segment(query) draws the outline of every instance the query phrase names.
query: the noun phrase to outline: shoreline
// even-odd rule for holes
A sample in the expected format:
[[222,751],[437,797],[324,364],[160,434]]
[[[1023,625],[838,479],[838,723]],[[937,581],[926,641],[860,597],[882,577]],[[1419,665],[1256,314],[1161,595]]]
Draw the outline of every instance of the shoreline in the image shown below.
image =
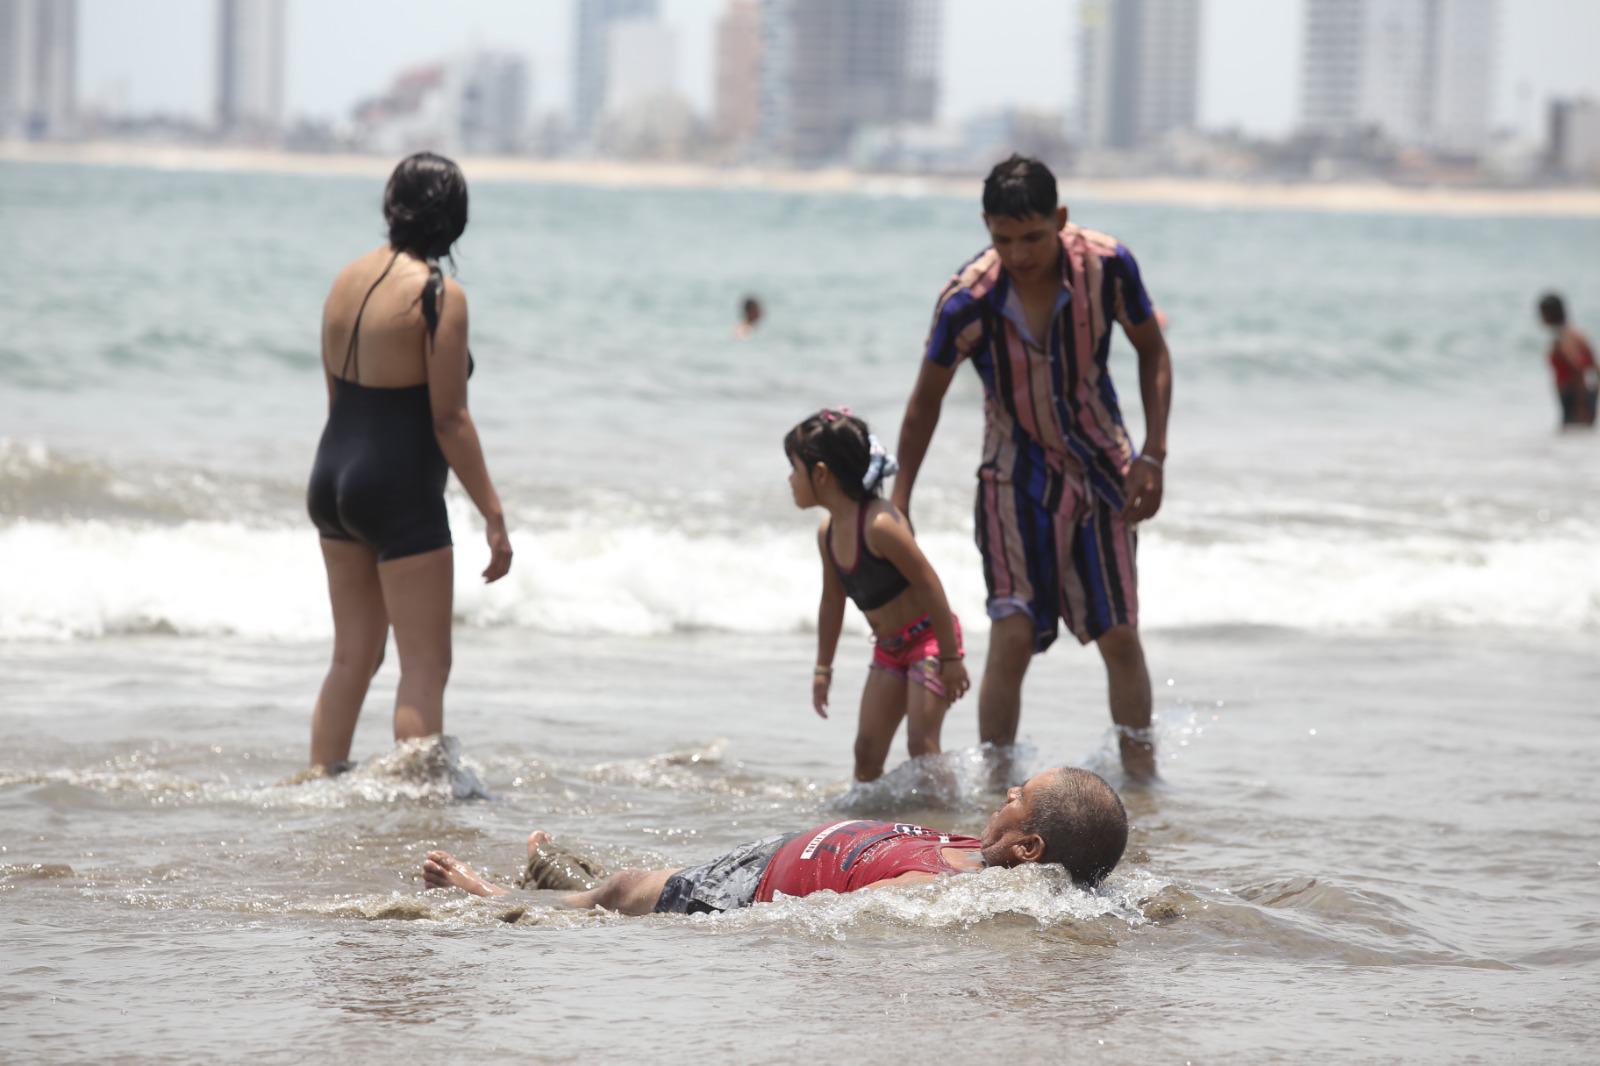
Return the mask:
[[[1131,179],[1068,179],[1061,182],[1072,200],[1195,208],[1463,216],[1600,218],[1600,187],[1517,189],[1400,186],[1376,183],[1298,183],[1169,178]],[[841,168],[801,170],[685,163],[633,163],[605,160],[562,160],[462,156],[460,164],[471,181],[641,189],[742,190],[912,196],[976,197],[981,178],[864,173]],[[386,177],[394,162],[387,156],[193,146],[147,146],[110,142],[63,144],[0,142],[0,162],[135,168],[189,172]]]

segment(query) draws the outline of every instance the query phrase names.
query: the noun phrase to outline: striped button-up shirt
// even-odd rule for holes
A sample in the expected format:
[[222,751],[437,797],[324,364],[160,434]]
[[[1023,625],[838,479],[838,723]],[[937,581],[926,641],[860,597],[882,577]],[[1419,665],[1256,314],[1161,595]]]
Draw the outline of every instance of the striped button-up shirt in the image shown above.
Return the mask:
[[1046,338],[1032,338],[1018,295],[993,248],[986,248],[958,271],[940,294],[924,357],[945,368],[970,359],[985,385],[986,432],[980,477],[1014,484],[1053,511],[1061,506],[1069,482],[1087,482],[1087,488],[1119,511],[1124,504],[1124,479],[1134,455],[1107,366],[1113,321],[1127,328],[1145,322],[1154,312],[1132,253],[1112,237],[1070,225],[1061,232],[1061,288]]

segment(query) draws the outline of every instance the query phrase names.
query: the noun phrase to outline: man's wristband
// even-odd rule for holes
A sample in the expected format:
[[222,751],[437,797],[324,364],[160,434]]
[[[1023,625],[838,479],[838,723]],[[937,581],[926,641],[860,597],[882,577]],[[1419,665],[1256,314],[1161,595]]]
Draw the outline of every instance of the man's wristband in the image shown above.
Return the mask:
[[1163,460],[1146,453],[1142,453],[1136,457],[1136,461],[1142,461],[1153,465],[1156,469],[1164,471]]
[[833,667],[830,665],[822,665],[820,664],[814,667],[814,675],[829,676],[833,673]]

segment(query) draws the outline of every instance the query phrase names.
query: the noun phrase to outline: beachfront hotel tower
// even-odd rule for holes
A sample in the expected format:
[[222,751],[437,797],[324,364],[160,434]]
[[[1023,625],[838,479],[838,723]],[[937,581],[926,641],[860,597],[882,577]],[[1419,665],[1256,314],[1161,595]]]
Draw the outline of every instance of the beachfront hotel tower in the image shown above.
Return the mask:
[[760,138],[767,153],[799,163],[817,163],[846,159],[857,135],[871,128],[888,129],[931,122],[936,114],[940,87],[938,70],[942,7],[940,0],[877,0],[868,4],[848,0],[763,0],[759,15],[761,42]]
[[757,133],[760,114],[761,40],[759,0],[730,0],[717,25],[714,115],[714,129],[719,142],[737,146],[747,144]]
[[1430,0],[1428,143],[1439,152],[1476,155],[1488,147],[1491,130],[1492,91],[1496,59],[1498,0]]
[[71,135],[76,115],[77,0],[0,0],[0,138],[51,139]]
[[613,67],[611,56],[614,24],[630,21],[654,21],[658,15],[658,0],[577,0],[573,104],[574,130],[584,139],[591,134],[612,97],[609,82]]
[[629,19],[617,21],[607,28],[607,68],[602,119],[643,106],[675,92],[677,83],[677,35],[671,26],[655,19]]
[[286,6],[285,0],[217,0],[217,26],[215,123],[219,133],[225,136],[250,139],[271,139],[280,134],[284,126]]
[[1169,132],[1192,128],[1196,124],[1199,74],[1200,0],[1082,0],[1079,12],[1079,94],[1081,138],[1087,147],[1126,150],[1148,145]]
[[1475,155],[1488,145],[1498,0],[1306,0],[1302,56],[1301,127],[1310,133],[1339,138],[1375,132],[1402,147],[1424,147],[1451,154]]

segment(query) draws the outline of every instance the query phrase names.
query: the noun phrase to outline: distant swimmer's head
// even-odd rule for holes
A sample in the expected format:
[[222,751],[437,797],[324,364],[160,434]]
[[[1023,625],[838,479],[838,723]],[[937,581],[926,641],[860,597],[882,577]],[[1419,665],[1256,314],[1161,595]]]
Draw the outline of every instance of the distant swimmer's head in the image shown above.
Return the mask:
[[983,220],[1003,266],[1014,277],[1024,280],[1033,279],[1058,265],[1059,247],[1056,236],[1066,224],[1068,211],[1059,201],[1056,179],[1047,166],[1039,160],[1014,154],[993,168],[983,186]]
[[1545,325],[1554,328],[1558,328],[1566,324],[1566,312],[1563,299],[1556,293],[1547,293],[1540,299],[1538,307],[1541,319]]
[[452,247],[465,230],[468,218],[468,197],[466,181],[460,169],[453,161],[430,152],[419,152],[404,159],[395,168],[384,191],[384,215],[389,227],[389,240],[392,247],[423,259],[438,259],[449,255]]
[[748,295],[743,298],[741,309],[742,321],[746,324],[752,326],[759,322],[763,314],[763,309],[759,300],[754,295]]
[[984,860],[991,865],[1008,867],[1031,863],[1055,863],[1061,865],[1079,887],[1096,887],[1118,864],[1126,847],[1128,828],[1126,812],[1115,790],[1099,776],[1087,770],[1067,767],[1042,771],[1017,788],[1009,789],[1005,803],[992,815],[981,836]]
[[825,503],[828,492],[836,491],[853,501],[862,502],[877,496],[884,481],[898,469],[894,459],[887,454],[862,420],[850,413],[849,408],[826,408],[796,425],[784,438],[784,450],[792,468],[790,482],[797,506],[807,507]]

